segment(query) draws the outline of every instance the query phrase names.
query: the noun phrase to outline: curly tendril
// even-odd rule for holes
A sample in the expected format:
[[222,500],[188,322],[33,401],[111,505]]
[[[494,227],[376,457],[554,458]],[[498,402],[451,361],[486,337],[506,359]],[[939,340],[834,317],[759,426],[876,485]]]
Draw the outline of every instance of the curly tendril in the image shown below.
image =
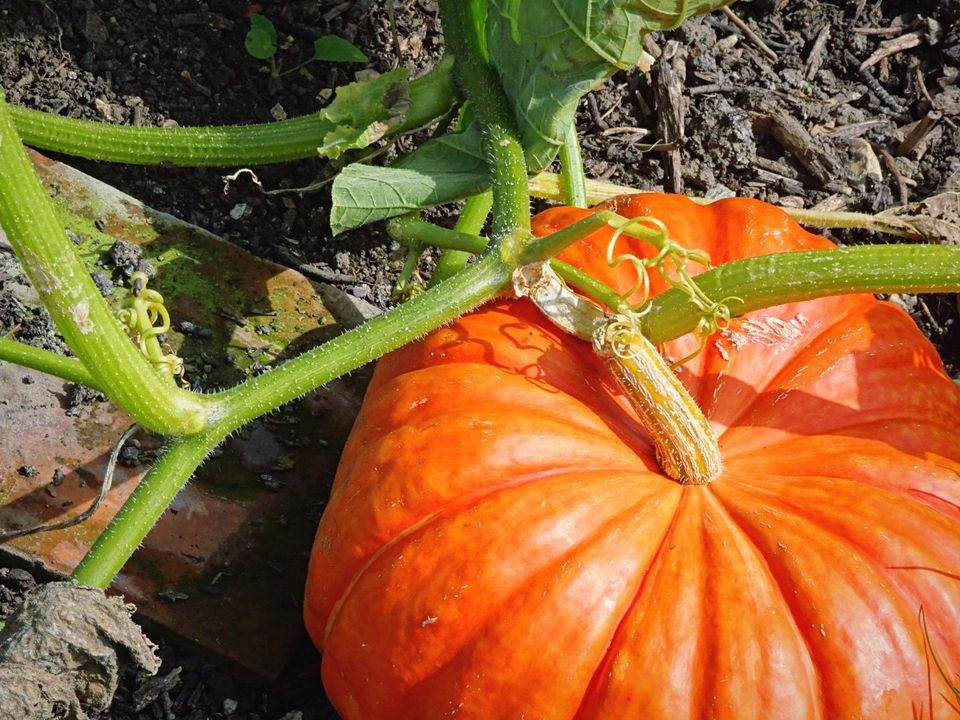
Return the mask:
[[[728,326],[732,318],[728,303],[735,301],[743,302],[741,298],[730,296],[716,302],[706,295],[694,281],[686,267],[691,263],[695,263],[709,270],[712,266],[710,255],[702,250],[685,248],[670,237],[667,227],[661,220],[646,215],[628,220],[615,229],[607,246],[605,260],[612,269],[627,261],[634,267],[638,279],[631,288],[620,296],[624,307],[629,309],[628,316],[641,317],[651,310],[652,304],[650,296],[650,269],[654,267],[667,284],[685,293],[700,315],[697,325],[693,332],[701,341],[696,351],[674,363],[674,367],[684,364],[701,353],[708,337],[718,331]],[[630,253],[615,254],[615,246],[622,235],[627,235],[652,244],[657,251],[651,258],[642,258]],[[627,322],[622,328],[615,324],[613,332],[633,332],[637,329]],[[631,231],[639,227],[654,231],[653,236],[648,232],[641,235]],[[630,303],[629,299],[642,290],[642,297],[638,302]]]
[[117,317],[141,351],[161,374],[174,378],[182,378],[184,374],[184,364],[182,359],[174,354],[164,354],[160,346],[159,336],[169,331],[171,326],[169,313],[165,307],[162,295],[156,291],[147,288],[148,276],[142,272],[135,272],[130,279],[132,294],[117,313]]

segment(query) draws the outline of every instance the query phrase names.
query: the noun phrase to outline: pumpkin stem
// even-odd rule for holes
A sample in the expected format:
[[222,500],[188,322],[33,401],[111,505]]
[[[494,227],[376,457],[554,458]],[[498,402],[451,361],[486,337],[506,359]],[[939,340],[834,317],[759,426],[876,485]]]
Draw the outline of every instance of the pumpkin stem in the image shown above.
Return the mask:
[[722,471],[722,458],[717,441],[704,415],[694,400],[653,344],[640,332],[637,320],[631,316],[613,316],[594,336],[594,347],[607,361],[608,365],[654,443],[659,463],[667,475],[683,484],[705,485]]
[[653,344],[640,331],[639,317],[633,314],[609,315],[591,301],[568,288],[545,261],[520,267],[514,274],[514,291],[519,296],[529,297],[549,320],[566,332],[592,343],[597,353],[603,357],[655,446],[659,463],[665,474],[683,484],[705,485],[722,471],[722,459],[718,444],[706,419],[694,400]]

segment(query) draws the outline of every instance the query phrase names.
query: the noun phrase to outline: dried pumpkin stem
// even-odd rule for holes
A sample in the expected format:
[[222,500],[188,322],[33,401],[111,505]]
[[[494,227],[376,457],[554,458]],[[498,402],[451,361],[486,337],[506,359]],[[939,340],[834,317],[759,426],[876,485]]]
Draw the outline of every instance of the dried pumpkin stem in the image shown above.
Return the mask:
[[651,342],[640,333],[635,319],[629,316],[615,316],[594,336],[594,348],[607,359],[607,364],[653,441],[661,467],[667,475],[683,484],[705,485],[723,470],[719,447],[707,420],[689,393]]
[[654,444],[661,467],[667,475],[683,484],[704,485],[721,472],[722,462],[719,446],[703,413],[653,344],[642,335],[638,318],[634,315],[609,315],[591,301],[569,289],[546,262],[523,266],[514,273],[514,288],[517,295],[529,297],[549,320],[566,332],[592,343],[596,351],[603,357]]

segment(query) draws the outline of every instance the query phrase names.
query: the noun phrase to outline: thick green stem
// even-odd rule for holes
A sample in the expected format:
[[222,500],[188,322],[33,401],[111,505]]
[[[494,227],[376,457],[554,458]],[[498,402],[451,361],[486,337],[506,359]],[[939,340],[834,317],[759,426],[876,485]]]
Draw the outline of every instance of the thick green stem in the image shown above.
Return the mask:
[[[164,128],[124,126],[74,119],[12,106],[10,113],[23,140],[28,145],[87,158],[121,163],[152,164],[169,163],[181,166],[235,166],[258,165],[315,157],[327,134],[338,126],[318,113],[274,123],[211,127]],[[389,133],[398,134],[423,126],[446,112],[453,103],[452,62],[444,59],[427,75],[410,82],[410,110],[403,122]]]
[[104,391],[99,383],[83,365],[80,361],[38,348],[7,338],[0,338],[0,360],[13,363],[59,377],[68,381],[81,384],[97,390]]
[[189,434],[200,431],[206,423],[210,408],[207,398],[181,390],[168,378],[160,377],[119,325],[73,248],[26,154],[7,112],[3,96],[0,92],[0,223],[32,284],[70,348],[93,376],[95,385],[107,390],[111,398],[146,428],[169,434]]
[[225,426],[175,441],[157,461],[94,544],[72,574],[73,579],[84,585],[102,588],[108,587],[114,578],[203,460],[228,434]]
[[79,582],[105,587],[128,559],[205,456],[229,433],[309,391],[361,366],[457,317],[464,312],[497,295],[509,282],[512,271],[494,255],[487,255],[474,265],[438,286],[264,375],[259,376],[218,394],[218,413],[214,424],[203,433],[177,441],[153,468],[75,571],[74,576]]
[[476,235],[440,227],[410,215],[394,218],[388,221],[387,228],[389,235],[401,245],[426,247],[432,246],[455,250],[470,254],[480,254],[487,248],[487,240]]
[[530,211],[527,187],[527,167],[511,107],[496,73],[484,57],[482,39],[479,35],[478,25],[471,16],[472,3],[461,0],[439,0],[445,39],[455,58],[455,75],[467,98],[473,105],[482,130],[482,147],[490,175],[493,198],[491,238],[509,263],[513,261],[530,236]]
[[217,420],[236,428],[323,384],[328,382],[421,336],[497,295],[509,281],[513,268],[505,265],[495,255],[487,255],[461,273],[422,294],[305,354],[283,364],[269,373],[252,378],[238,386],[215,395],[222,402],[223,414]]
[[[801,225],[818,228],[849,228],[862,229],[917,240],[928,239],[921,226],[908,216],[902,217],[882,214],[872,214],[844,211],[822,211],[778,205],[777,206]],[[532,196],[557,201],[566,202],[562,176],[547,172],[542,172],[529,180],[529,189]],[[639,189],[598,180],[587,179],[585,183],[586,201],[591,206],[622,195],[646,192]],[[715,201],[693,196],[687,196],[697,204],[709,204]]]
[[[695,278],[695,282],[706,295],[715,300],[743,298],[726,302],[735,315],[767,307],[826,296],[853,293],[931,293],[960,291],[960,248],[944,246],[883,245],[775,254],[742,260],[720,266]],[[694,330],[700,317],[691,310],[688,295],[675,289],[654,297],[651,310],[642,317],[642,331],[654,343],[662,343]]]
[[586,181],[579,142],[575,123],[571,123],[565,134],[563,144],[560,149],[561,174],[559,183],[562,190],[564,203],[573,207],[584,208],[588,207]]
[[[482,231],[492,206],[492,193],[488,191],[467,198],[461,213],[454,227],[456,231],[471,235],[479,235]],[[462,250],[447,249],[442,252],[434,270],[430,283],[430,287],[462,270],[471,254]]]

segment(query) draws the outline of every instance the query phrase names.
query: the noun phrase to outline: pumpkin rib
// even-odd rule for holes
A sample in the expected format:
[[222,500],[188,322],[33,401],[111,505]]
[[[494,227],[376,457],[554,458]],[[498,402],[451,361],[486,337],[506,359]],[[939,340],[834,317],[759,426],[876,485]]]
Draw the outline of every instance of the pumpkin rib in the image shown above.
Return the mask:
[[[942,424],[920,417],[912,417],[903,416],[888,418],[878,418],[862,423],[856,423],[829,429],[829,432],[787,436],[776,440],[768,445],[739,447],[735,444],[722,447],[725,460],[737,460],[744,456],[754,455],[758,453],[765,453],[769,449],[796,442],[800,439],[805,441],[820,437],[824,439],[843,434],[847,437],[861,439],[868,439],[858,434],[848,435],[851,431],[867,431],[871,429],[881,429],[892,422],[899,422],[908,421],[919,431],[925,427],[936,429],[942,428]],[[960,472],[955,468],[944,465],[891,444],[897,451],[935,464],[939,467],[960,476]],[[957,458],[951,458],[944,456],[949,461],[960,463],[960,452]],[[746,426],[735,426],[741,428]]]
[[[947,515],[932,503],[923,501],[913,496],[920,495],[936,502],[945,504],[949,506],[960,514],[960,505],[938,495],[912,487],[904,487],[900,488],[871,482],[865,479],[852,479],[844,475],[818,472],[807,474],[788,474],[767,476],[763,477],[755,476],[754,487],[763,487],[764,484],[788,477],[800,480],[828,480],[849,481],[875,489],[888,491],[912,503],[924,506],[941,514]],[[737,474],[743,470],[736,470]]]
[[[576,561],[577,554],[588,550],[605,539],[612,529],[622,526],[625,520],[635,517],[641,507],[652,500],[649,496],[638,501],[617,515],[612,517],[594,532],[571,547],[568,552],[555,558],[549,563],[532,571],[524,581],[516,586],[511,593],[503,598],[501,607],[516,606],[516,600],[529,593],[530,587],[543,582],[544,577],[555,574],[557,568]],[[616,633],[620,625],[649,574],[653,562],[652,558],[642,570],[642,577],[636,580],[636,588],[630,593],[631,598],[626,604],[627,609],[616,623],[611,623],[613,628],[604,648],[600,651],[596,665],[600,668]],[[445,667],[453,664],[471,647],[476,637],[485,629],[486,623],[477,626],[474,632],[464,638],[459,651],[446,662]],[[667,528],[673,527],[682,504],[683,493],[681,493]],[[660,553],[669,534],[667,530],[653,557]],[[430,682],[432,678],[427,676],[420,684]],[[490,615],[495,616],[497,611],[491,611]],[[411,692],[417,688],[413,685]],[[590,687],[588,682],[584,687]]]
[[[873,577],[885,580],[891,591],[883,596],[887,606],[898,616],[888,624],[890,628],[909,628],[909,641],[916,667],[920,667],[924,658],[924,645],[919,636],[919,624],[914,627],[911,623],[924,603],[918,596],[920,590],[915,588],[912,594],[903,584],[903,579],[871,553],[877,546],[865,546],[806,512],[787,497],[770,489],[763,493],[764,499],[756,497],[757,486],[756,478],[740,481],[734,480],[724,484],[736,493],[738,485],[742,499],[724,497],[724,489],[719,487],[715,495],[727,508],[733,519],[752,540],[758,551],[766,558],[772,576],[780,589],[783,600],[798,619],[805,615],[799,592],[793,598],[786,588],[796,589],[799,585],[790,579],[791,573],[782,562],[772,555],[758,537],[765,534],[747,516],[743,503],[772,505],[793,518],[797,528],[796,532],[805,538],[828,539],[837,547],[853,550],[852,556],[857,559],[856,572],[851,575],[862,579],[865,568],[870,568]],[[818,669],[824,666],[823,658],[816,650],[815,631],[812,626],[805,631],[801,630],[812,652],[810,659]],[[824,706],[825,717],[841,717],[838,708]],[[881,488],[871,488],[878,494],[900,495]],[[943,515],[931,507],[920,505],[925,509],[938,515]],[[856,481],[841,478],[840,483],[860,484]],[[833,552],[835,561],[845,553]],[[899,656],[903,658],[901,645]]]
[[837,716],[829,712],[826,706],[826,693],[822,685],[824,678],[820,668],[822,664],[820,654],[814,648],[812,640],[814,631],[812,627],[804,631],[799,620],[802,615],[799,599],[787,590],[793,586],[789,576],[785,576],[782,566],[762,548],[755,535],[743,520],[738,516],[721,496],[715,495],[726,511],[731,522],[739,527],[744,536],[748,538],[765,564],[776,587],[780,598],[794,620],[799,636],[807,650],[809,661],[816,670],[816,676],[820,692],[817,704],[820,717],[830,718]]
[[[821,470],[807,473],[785,472],[775,465],[763,468],[772,475],[767,479],[774,482],[778,477],[815,478],[827,478],[841,480],[852,480],[865,486],[888,490],[912,502],[917,502],[943,513],[939,505],[945,505],[956,514],[955,520],[960,520],[960,497],[953,499],[913,485],[900,485],[884,484],[871,474],[851,478],[845,471],[835,474]],[[914,469],[920,466],[927,466],[951,475],[954,483],[960,480],[960,473],[956,467],[951,467],[932,458],[917,455],[896,446],[892,446],[894,454],[887,457],[891,461],[885,471],[895,470],[897,461]],[[724,447],[724,458],[730,468],[736,468],[741,464],[746,465],[749,472],[754,472],[748,467],[752,456],[765,455],[779,448],[789,450],[788,446],[797,442],[797,437],[785,438],[760,448],[750,447],[739,453],[728,453]],[[828,434],[803,436],[803,440],[812,443],[820,439],[827,442],[843,431],[858,429],[868,429],[873,425],[885,425],[891,421],[885,419],[861,425],[857,424],[833,430]],[[863,439],[863,452],[876,456],[876,450],[868,440],[855,435],[850,437],[856,440]],[[918,500],[915,495],[922,495],[926,500]]]
[[[463,661],[466,655],[472,651],[476,652],[477,638],[489,629],[490,623],[498,621],[504,614],[498,611],[500,607],[524,607],[516,603],[516,599],[530,593],[531,587],[535,588],[546,579],[560,576],[557,569],[575,565],[578,554],[587,553],[599,543],[609,540],[612,531],[622,527],[650,507],[654,498],[660,497],[673,504],[673,510],[667,509],[674,517],[681,492],[673,482],[658,489],[650,489],[626,501],[625,506],[611,514],[587,535],[577,540],[561,552],[550,553],[543,563],[519,576],[515,585],[485,615],[468,634],[458,637],[456,650],[433,670],[408,686],[403,692],[402,699],[405,707],[409,707],[420,688],[428,688],[446,668],[454,667],[453,673],[456,678],[456,664]],[[445,510],[443,520],[453,524],[466,508]],[[395,543],[391,543],[391,551],[394,556],[416,555],[416,551],[408,553],[408,546],[397,547]],[[624,491],[613,487],[606,495],[608,502],[615,502],[615,497]],[[584,485],[587,491],[592,483],[576,477],[581,473],[576,473],[571,478],[573,482]],[[405,533],[404,540],[414,543],[417,539]],[[429,532],[429,527],[420,527],[419,532],[426,536]],[[348,597],[346,593],[338,605],[346,604]],[[492,494],[478,501],[475,505],[491,499]],[[358,577],[371,571],[373,566],[368,566]],[[378,552],[378,561],[388,561]],[[678,499],[674,504],[671,495]]]
[[358,580],[379,557],[410,535],[427,528],[433,523],[441,521],[448,515],[460,512],[497,494],[538,481],[552,481],[567,475],[590,473],[606,474],[613,472],[619,475],[636,475],[638,480],[645,478],[662,480],[665,488],[673,487],[674,482],[655,472],[633,468],[612,468],[604,466],[589,468],[578,466],[565,466],[565,467],[520,474],[502,480],[494,484],[481,487],[468,494],[459,495],[456,502],[449,502],[400,529],[396,533],[386,540],[369,556],[362,563],[339,595],[339,599],[330,612],[324,631],[324,646],[342,605],[349,597]]
[[636,588],[630,601],[626,605],[621,617],[619,618],[593,674],[585,686],[580,705],[571,720],[583,720],[584,703],[592,698],[593,690],[608,667],[612,660],[611,653],[618,638],[627,626],[633,610],[641,597],[647,584],[650,575],[650,571],[661,557],[685,504],[688,493],[684,491],[680,496],[671,519],[665,530],[656,550],[652,555]]
[[[610,710],[629,700],[616,717],[649,717],[691,720],[695,718],[788,717],[770,710],[778,699],[791,701],[789,718],[817,719],[822,716],[807,711],[819,706],[820,686],[803,633],[798,629],[795,615],[780,603],[780,591],[762,577],[769,574],[768,561],[715,497],[711,486],[684,488],[684,502],[662,543],[642,589],[635,597],[588,689],[575,720],[596,720],[613,716]],[[739,667],[738,647],[759,652],[752,660],[767,671],[750,681],[729,686],[715,670]],[[767,623],[763,632],[737,633],[737,606],[724,600],[740,601],[762,614]],[[692,647],[676,646],[669,671],[661,657],[678,639],[671,629],[682,628],[681,636],[694,638]],[[680,585],[676,599],[681,606],[666,610],[656,597]],[[737,694],[763,692],[764,701],[746,711]],[[766,662],[770,655],[794,658],[790,674]],[[743,569],[744,555],[751,557],[749,579],[726,571]],[[710,573],[717,557],[729,557],[720,574]],[[696,609],[689,607],[689,596],[703,597],[703,607]],[[634,689],[637,682],[652,684],[654,689]],[[707,569],[693,575],[677,567]],[[676,672],[683,677],[682,687],[676,684]],[[683,708],[674,705],[682,696]],[[722,638],[710,634],[723,630]],[[785,673],[790,679],[787,684],[782,683]],[[722,644],[725,637],[732,644]]]

